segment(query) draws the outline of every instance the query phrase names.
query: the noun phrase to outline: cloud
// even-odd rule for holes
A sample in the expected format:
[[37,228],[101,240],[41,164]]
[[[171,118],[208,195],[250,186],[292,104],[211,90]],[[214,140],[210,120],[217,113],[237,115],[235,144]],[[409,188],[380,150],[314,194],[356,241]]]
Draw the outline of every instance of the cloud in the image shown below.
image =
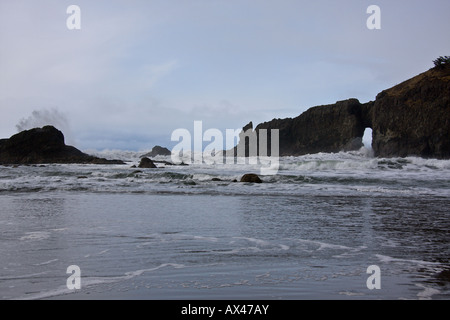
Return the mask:
[[144,78],[143,82],[147,88],[151,88],[159,81],[164,77],[168,75],[174,71],[178,66],[178,60],[171,60],[161,64],[152,64],[143,66],[142,69],[144,74]]
[[393,1],[381,0],[377,2],[382,11],[382,30],[371,31],[366,28],[367,8],[371,2],[326,0],[316,1],[281,0],[276,2],[269,0],[254,1],[198,0],[194,1],[134,0],[132,5],[122,0],[76,1],[81,10],[81,30],[68,30],[66,26],[66,8],[73,3],[65,0],[18,1],[0,1],[0,127],[1,136],[13,135],[18,118],[28,120],[33,111],[56,110],[70,120],[70,128],[81,145],[104,148],[120,139],[125,146],[128,138],[140,145],[154,137],[168,136],[176,128],[192,126],[194,120],[204,120],[205,127],[228,128],[241,127],[251,120],[256,124],[276,117],[295,116],[312,106],[354,97],[364,102],[374,98],[378,92],[426,69],[437,56],[449,54],[450,44],[442,40],[442,34],[450,33],[450,26],[446,14],[450,9],[450,2],[438,0],[422,1],[405,0]]

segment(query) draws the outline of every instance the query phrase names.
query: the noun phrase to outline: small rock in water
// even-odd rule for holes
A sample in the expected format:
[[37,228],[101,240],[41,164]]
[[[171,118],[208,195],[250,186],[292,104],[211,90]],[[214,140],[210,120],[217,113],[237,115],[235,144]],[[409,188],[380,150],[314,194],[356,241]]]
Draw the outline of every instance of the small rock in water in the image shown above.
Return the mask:
[[241,182],[261,183],[262,183],[262,181],[259,177],[258,175],[254,174],[246,174],[244,175],[243,175],[240,181]]
[[155,164],[154,164],[152,160],[146,157],[145,157],[141,159],[139,166],[139,168],[157,168]]

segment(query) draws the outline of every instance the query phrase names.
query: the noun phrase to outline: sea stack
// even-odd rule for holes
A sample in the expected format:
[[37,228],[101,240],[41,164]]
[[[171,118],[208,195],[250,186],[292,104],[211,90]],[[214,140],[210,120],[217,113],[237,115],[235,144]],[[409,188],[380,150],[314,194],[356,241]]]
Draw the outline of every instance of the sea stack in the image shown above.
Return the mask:
[[[429,70],[378,94],[375,101],[360,103],[356,98],[337,102],[335,104],[312,107],[295,118],[275,119],[259,124],[254,130],[251,122],[245,126],[239,143],[245,143],[244,133],[247,129],[250,134],[259,134],[259,130],[264,129],[268,132],[272,129],[279,129],[279,156],[297,156],[322,152],[330,153],[357,150],[363,146],[362,139],[366,128],[372,128],[372,148],[376,157],[398,157],[417,156],[427,158],[450,159],[450,65],[446,64]],[[248,151],[248,145],[240,146]],[[270,135],[267,140],[270,144]]]
[[169,156],[171,155],[171,151],[168,149],[164,147],[158,146],[154,146],[151,151],[151,152],[145,154],[141,156],[141,158],[146,157],[154,157],[159,155],[162,156]]
[[62,132],[52,126],[45,126],[41,128],[35,128],[30,130],[26,130],[12,136],[8,139],[4,139],[0,140],[0,164],[6,165],[37,164],[63,163],[67,164],[71,163],[76,164],[126,164],[120,160],[109,160],[89,155],[84,153],[72,146],[67,146]]

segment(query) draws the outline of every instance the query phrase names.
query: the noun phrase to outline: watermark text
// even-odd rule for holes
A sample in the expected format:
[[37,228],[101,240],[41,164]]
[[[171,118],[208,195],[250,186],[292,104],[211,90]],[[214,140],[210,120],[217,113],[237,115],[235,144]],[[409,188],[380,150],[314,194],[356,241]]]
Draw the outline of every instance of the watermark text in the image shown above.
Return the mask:
[[67,287],[69,290],[73,290],[77,289],[77,290],[81,289],[81,271],[78,265],[70,265],[67,269],[66,274],[71,274],[67,279],[66,283]]
[[[176,164],[207,164],[211,165],[216,164],[248,164],[258,166],[262,175],[273,175],[277,173],[279,168],[279,129],[270,129],[270,135],[267,129],[259,129],[257,132],[251,129],[244,131],[241,129],[225,129],[225,137],[219,129],[214,128],[203,131],[203,125],[202,121],[194,121],[194,125],[193,136],[188,129],[180,128],[173,131],[170,140],[179,142],[172,150],[171,160]],[[203,147],[204,142],[208,143],[207,147]]]

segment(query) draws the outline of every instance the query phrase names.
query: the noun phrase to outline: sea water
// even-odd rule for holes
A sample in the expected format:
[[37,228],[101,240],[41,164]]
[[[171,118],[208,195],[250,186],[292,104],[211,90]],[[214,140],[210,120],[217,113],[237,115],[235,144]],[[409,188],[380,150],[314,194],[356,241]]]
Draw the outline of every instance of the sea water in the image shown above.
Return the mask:
[[[96,155],[125,160],[127,165],[70,165],[0,166],[0,299],[450,299],[450,161],[418,158],[375,158],[364,148],[359,151],[280,158],[280,169],[276,175],[262,176],[263,184],[231,182],[246,173],[259,173],[256,165],[232,164],[173,166],[158,163],[158,169],[131,168],[139,161],[140,152],[100,152]],[[71,265],[79,268],[79,289],[68,285],[73,274],[67,270]],[[378,266],[380,273],[373,275],[369,266]],[[379,288],[368,285],[376,275]],[[157,160],[170,161],[170,157],[158,157]]]

